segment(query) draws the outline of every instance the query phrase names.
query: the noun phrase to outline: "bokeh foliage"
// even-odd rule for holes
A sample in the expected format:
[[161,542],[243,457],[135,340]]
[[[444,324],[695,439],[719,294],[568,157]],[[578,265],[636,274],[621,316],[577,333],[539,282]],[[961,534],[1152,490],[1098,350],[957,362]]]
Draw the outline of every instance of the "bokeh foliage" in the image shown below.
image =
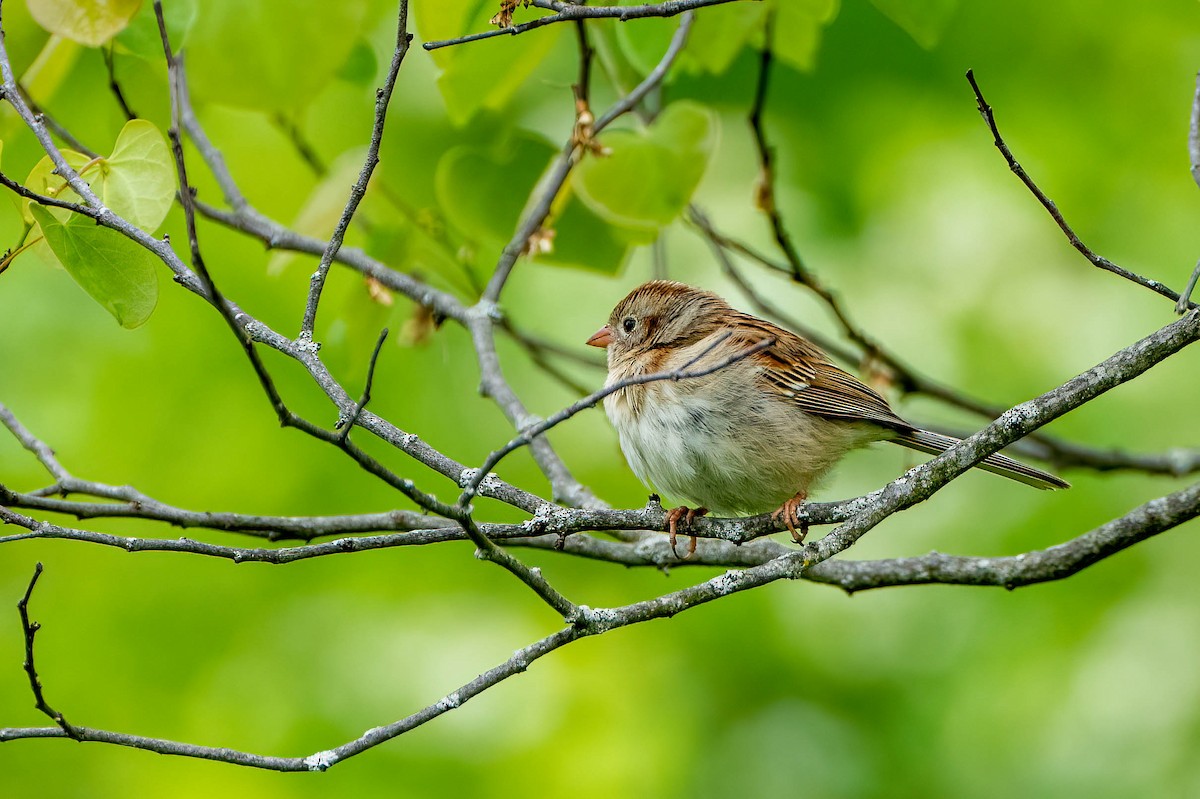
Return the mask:
[[[568,648],[442,719],[317,777],[282,776],[93,745],[28,741],[0,746],[0,786],[11,796],[188,795],[554,795],[1075,796],[1186,795],[1200,791],[1200,592],[1192,567],[1200,553],[1193,523],[1058,583],[1014,592],[961,588],[894,589],[848,598],[823,586],[780,584]],[[973,67],[1016,153],[1099,253],[1179,287],[1196,259],[1200,196],[1187,171],[1185,132],[1200,49],[1200,7],[1190,0],[1153,3],[779,0],[766,128],[778,154],[780,206],[800,251],[866,327],[921,370],[999,403],[1014,403],[1053,386],[1170,319],[1170,303],[1090,268],[1063,240],[995,153],[962,74]],[[48,569],[32,604],[49,700],[77,724],[288,755],[323,749],[426,705],[559,623],[509,575],[472,559],[468,545],[331,557],[275,568],[48,542],[7,545],[0,554],[0,603],[16,603],[37,559]],[[330,449],[279,427],[220,318],[156,267],[159,306],[142,327],[128,332],[46,259],[21,255],[0,277],[0,397],[82,477],[128,484],[186,508],[289,514],[376,511],[405,504]],[[614,159],[587,163],[558,209],[554,251],[518,265],[503,301],[515,324],[573,346],[585,340],[620,296],[651,273],[649,240],[661,235],[671,275],[736,295],[696,235],[673,217],[691,192],[721,227],[769,249],[769,231],[752,202],[757,166],[747,123],[767,2],[701,10],[691,47],[654,103],[664,111],[655,126],[624,122],[608,136]],[[348,243],[467,297],[486,278],[541,172],[570,134],[578,51],[570,25],[433,52],[413,49],[401,72],[377,173]],[[165,2],[174,40],[185,42],[193,101],[248,197],[262,211],[313,235],[329,235],[369,137],[374,91],[391,55],[395,9],[389,2]],[[463,462],[477,462],[511,435],[499,412],[478,395],[468,336],[451,325],[432,331],[404,300],[379,305],[356,275],[335,268],[316,331],[335,373],[356,387],[380,326],[406,331],[382,355],[373,408]],[[1054,544],[1183,484],[1169,479],[1073,472],[1070,492],[1039,493],[983,475],[966,477],[867,536],[850,554],[868,558],[922,553],[1009,554]],[[102,50],[47,34],[20,0],[8,0],[3,16],[11,58],[33,98],[97,152],[111,152],[126,122],[109,89]],[[1053,426],[1053,432],[1095,445],[1152,451],[1197,444],[1195,354],[1188,352]],[[295,333],[314,258],[273,253],[243,236],[207,223],[200,230],[206,261],[224,292],[278,330]],[[589,23],[597,56],[592,104],[599,111],[656,62],[676,20]],[[529,553],[568,597],[594,607],[642,599],[701,578],[696,568],[660,574]],[[585,414],[551,435],[576,474],[617,506],[645,501],[600,413]],[[168,90],[149,7],[142,7],[111,50],[117,78],[137,115],[166,130]],[[0,614],[0,724],[41,725],[23,677],[16,611]],[[416,42],[486,29],[492,2],[413,0]],[[859,495],[896,475],[908,456],[882,448],[851,457],[822,496]],[[551,413],[573,397],[505,343],[505,370],[534,413]],[[24,178],[43,154],[6,105],[0,113],[4,172]],[[822,308],[800,288],[752,270],[756,284],[807,322],[835,332]],[[327,403],[294,365],[267,358],[296,408],[333,423]],[[31,456],[0,435],[2,480],[20,490],[48,482]],[[899,406],[911,419],[967,428],[976,421],[914,398]],[[541,492],[545,483],[525,456],[504,462],[505,479]],[[422,487],[452,498],[454,486],[380,451]],[[0,204],[0,237],[15,246],[24,228],[18,204]],[[95,521],[96,530],[170,537],[150,524]],[[188,150],[201,200],[221,199]],[[175,208],[161,227],[183,251],[183,219]],[[578,379],[599,386],[601,372],[577,369]]]

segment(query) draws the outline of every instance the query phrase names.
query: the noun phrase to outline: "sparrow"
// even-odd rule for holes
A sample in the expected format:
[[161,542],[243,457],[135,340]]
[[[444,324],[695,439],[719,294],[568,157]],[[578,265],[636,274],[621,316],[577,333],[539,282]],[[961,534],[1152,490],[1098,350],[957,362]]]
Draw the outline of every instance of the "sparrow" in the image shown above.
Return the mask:
[[[935,456],[958,443],[959,439],[919,428],[897,415],[882,396],[839,367],[815,344],[779,326],[733,308],[717,294],[677,282],[656,279],[637,287],[619,302],[604,325],[586,343],[607,349],[607,386],[658,372],[710,373],[683,379],[624,385],[604,398],[604,406],[632,470],[645,484],[694,505],[671,508],[666,517],[673,552],[680,519],[686,525],[710,511],[722,515],[757,514],[774,509],[772,519],[782,519],[797,543],[803,541],[806,526],[797,534],[797,514],[813,486],[851,450],[882,440]],[[975,467],[1040,489],[1069,488],[1069,484],[1056,476],[995,453]],[[688,554],[694,552],[696,540],[691,538]]]

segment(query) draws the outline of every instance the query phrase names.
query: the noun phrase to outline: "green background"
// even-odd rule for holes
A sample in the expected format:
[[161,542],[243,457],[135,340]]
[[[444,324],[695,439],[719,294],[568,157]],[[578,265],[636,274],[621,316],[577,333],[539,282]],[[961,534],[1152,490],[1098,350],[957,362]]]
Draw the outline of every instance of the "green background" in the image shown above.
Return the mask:
[[[828,587],[782,582],[568,647],[442,718],[319,775],[284,775],[63,740],[0,745],[0,792],[13,796],[619,796],[1183,796],[1200,794],[1200,546],[1192,523],[1060,582],[1016,591],[928,586],[845,595]],[[1174,318],[1169,301],[1092,268],[1074,251],[994,150],[963,74],[973,68],[1014,151],[1096,252],[1179,288],[1195,262],[1200,194],[1188,171],[1186,132],[1200,50],[1200,7],[1194,2],[846,2],[793,4],[794,23],[773,73],[766,128],[778,151],[780,206],[799,250],[866,329],[923,372],[999,404],[1014,404],[1051,388]],[[42,625],[37,658],[49,701],[75,724],[271,754],[307,755],[419,710],[560,624],[519,582],[458,544],[321,558],[286,566],[244,565],[180,554],[136,554],[64,541],[6,544],[0,552],[0,725],[43,726],[25,682],[16,604],[38,559],[47,566],[31,609]],[[159,308],[141,329],[125,331],[61,271],[23,254],[0,277],[0,399],[80,477],[125,485],[185,508],[275,514],[354,513],[408,506],[332,448],[278,426],[243,356],[217,314],[159,272]],[[400,74],[376,180],[350,242],[469,299],[471,280],[485,280],[546,159],[570,135],[577,64],[573,29],[562,25],[431,54],[414,46]],[[387,3],[168,3],[187,61],[199,115],[251,201],[265,213],[314,235],[328,236],[369,138],[373,97],[394,43],[395,9]],[[1062,542],[1187,481],[1069,470],[1070,492],[1043,492],[973,474],[868,534],[850,554],[858,559],[940,552],[1005,556]],[[720,127],[695,198],[722,228],[769,249],[769,229],[751,202],[757,166],[746,117],[757,71],[757,6],[701,10],[695,41],[662,93],[663,103],[689,99],[713,109]],[[502,304],[517,325],[578,349],[620,297],[651,274],[649,247],[625,248],[645,232],[605,228],[576,196],[549,257],[517,265]],[[412,323],[382,353],[372,408],[459,461],[475,464],[512,435],[498,410],[480,396],[469,338],[451,322],[425,337]],[[1197,354],[1188,351],[1052,426],[1053,433],[1094,446],[1153,452],[1196,444]],[[273,254],[249,238],[206,222],[199,231],[206,261],[224,292],[279,331],[295,336],[314,259]],[[108,153],[125,120],[108,89],[101,51],[64,43],[29,87],[32,96],[94,149]],[[404,327],[413,308],[372,304],[357,275],[335,267],[317,330],[327,364],[355,392],[379,326]],[[716,574],[705,569],[638,570],[516,550],[573,600],[596,608],[650,598]],[[604,415],[593,410],[556,429],[550,438],[576,474],[614,506],[641,506],[647,492],[628,471]],[[116,47],[116,74],[136,112],[166,129],[169,102],[146,7]],[[746,308],[697,235],[679,221],[662,230],[670,275],[721,291]],[[677,21],[646,20],[592,27],[632,74],[653,64]],[[881,485],[914,461],[897,447],[852,454],[820,497],[856,496]],[[500,353],[508,376],[533,413],[550,414],[574,398],[505,340]],[[492,5],[414,2],[416,42],[485,28]],[[21,1],[3,6],[11,59],[23,75],[48,41]],[[266,353],[283,392],[299,411],[332,425],[331,408],[297,365]],[[828,314],[804,290],[747,266],[757,285],[804,322],[834,333]],[[0,112],[4,172],[21,180],[42,155],[7,105]],[[49,480],[10,436],[0,436],[0,481],[24,491]],[[965,429],[980,422],[921,398],[896,399],[899,412],[916,421]],[[418,486],[452,500],[455,486],[401,456],[371,447]],[[544,482],[524,452],[502,463],[503,478],[548,496]],[[82,525],[125,535],[176,537],[181,532],[130,520]],[[0,203],[0,245],[16,245],[22,228],[15,204]],[[324,178],[302,159],[286,130],[295,127],[328,169]],[[202,200],[221,196],[191,149],[188,161]],[[599,111],[616,95],[599,66],[593,91]],[[183,254],[183,217],[174,209],[163,227]],[[189,530],[206,541],[254,546],[248,538]],[[485,519],[519,519],[511,510],[481,503]],[[602,371],[576,368],[580,382],[599,387]]]

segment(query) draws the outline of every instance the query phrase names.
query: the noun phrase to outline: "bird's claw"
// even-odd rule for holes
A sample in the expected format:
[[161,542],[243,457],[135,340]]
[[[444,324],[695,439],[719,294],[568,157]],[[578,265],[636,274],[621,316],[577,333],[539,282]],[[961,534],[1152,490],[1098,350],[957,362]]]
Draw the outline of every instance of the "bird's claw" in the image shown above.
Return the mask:
[[[772,521],[779,522],[781,515],[784,524],[791,534],[793,541],[798,544],[803,543],[808,532],[809,524],[806,519],[799,519],[798,513],[807,498],[807,493],[802,491],[785,501],[781,507],[771,514]],[[799,530],[797,530],[796,521],[800,522]]]
[[679,506],[668,511],[666,517],[667,530],[669,537],[669,542],[672,552],[678,559],[685,560],[690,558],[695,552],[698,538],[692,534],[685,554],[681,559],[676,549],[677,537],[677,529],[680,519],[683,519],[683,526],[689,529],[696,518],[701,517],[708,513],[707,509],[702,507],[693,509],[685,506]]

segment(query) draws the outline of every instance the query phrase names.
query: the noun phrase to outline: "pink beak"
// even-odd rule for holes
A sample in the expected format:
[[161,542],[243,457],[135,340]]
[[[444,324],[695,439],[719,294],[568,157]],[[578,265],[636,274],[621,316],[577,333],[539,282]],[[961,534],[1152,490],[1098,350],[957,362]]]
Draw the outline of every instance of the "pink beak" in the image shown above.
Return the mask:
[[608,347],[612,342],[612,334],[610,328],[606,325],[599,330],[588,339],[586,345],[602,348]]

